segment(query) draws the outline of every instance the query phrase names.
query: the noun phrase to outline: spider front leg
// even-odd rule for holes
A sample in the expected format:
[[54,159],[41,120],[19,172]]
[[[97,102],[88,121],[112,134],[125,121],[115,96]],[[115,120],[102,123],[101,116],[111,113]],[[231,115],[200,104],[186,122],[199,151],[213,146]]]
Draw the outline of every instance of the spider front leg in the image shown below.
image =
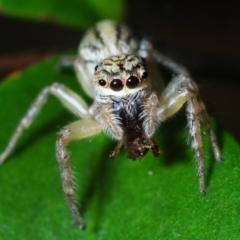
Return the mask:
[[[222,159],[220,151],[217,142],[215,134],[210,124],[208,116],[203,102],[200,97],[198,88],[196,84],[193,80],[188,77],[181,75],[179,75],[172,80],[166,88],[162,94],[157,104],[156,99],[156,95],[154,94],[150,97],[149,106],[145,108],[152,112],[156,112],[156,116],[153,116],[152,119],[155,117],[159,122],[163,121],[174,114],[180,110],[186,102],[186,108],[188,124],[189,131],[191,144],[196,153],[197,167],[197,171],[199,179],[200,191],[204,195],[206,191],[204,176],[204,165],[203,146],[201,132],[201,123],[205,124],[209,135],[216,160],[221,161]],[[145,122],[145,128],[150,136],[152,134],[151,129],[151,121]],[[154,106],[156,111],[152,111]],[[152,109],[150,106],[151,103]]]
[[76,202],[74,198],[74,186],[72,170],[70,159],[70,156],[66,148],[69,142],[73,140],[82,139],[96,134],[102,131],[102,125],[94,120],[87,119],[74,122],[65,127],[59,132],[57,141],[56,146],[56,153],[60,168],[62,181],[63,190],[70,207],[74,220],[75,224],[79,225],[82,230],[86,225],[82,217]]

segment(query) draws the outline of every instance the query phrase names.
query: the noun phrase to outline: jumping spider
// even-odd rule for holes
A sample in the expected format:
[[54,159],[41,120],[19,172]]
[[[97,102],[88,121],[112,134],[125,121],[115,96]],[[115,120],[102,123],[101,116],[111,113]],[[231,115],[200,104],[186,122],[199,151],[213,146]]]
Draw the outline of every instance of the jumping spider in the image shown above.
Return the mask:
[[[98,23],[92,28],[87,31],[79,46],[79,56],[69,62],[74,66],[80,83],[85,91],[94,101],[90,108],[86,103],[83,98],[61,84],[55,83],[44,88],[21,121],[9,142],[5,150],[0,156],[0,163],[3,163],[13,150],[19,137],[25,129],[29,127],[50,95],[54,95],[72,112],[76,113],[82,119],[66,126],[59,132],[56,145],[56,152],[61,174],[63,189],[75,221],[82,228],[86,227],[74,197],[72,169],[70,161],[70,156],[66,148],[70,141],[86,138],[99,133],[104,130],[119,142],[109,157],[117,157],[122,145],[126,148],[129,158],[141,159],[150,149],[156,157],[161,152],[152,138],[157,128],[160,123],[180,110],[185,105],[191,144],[196,153],[197,171],[201,193],[205,194],[204,171],[204,161],[201,131],[201,124],[205,124],[210,138],[215,157],[220,162],[222,158],[215,135],[209,121],[205,106],[199,95],[199,90],[196,84],[191,78],[187,70],[183,67],[154,49],[149,41],[145,40],[138,41],[127,26],[114,21],[107,20]],[[157,63],[171,70],[175,75],[169,84],[165,87],[158,71]]]

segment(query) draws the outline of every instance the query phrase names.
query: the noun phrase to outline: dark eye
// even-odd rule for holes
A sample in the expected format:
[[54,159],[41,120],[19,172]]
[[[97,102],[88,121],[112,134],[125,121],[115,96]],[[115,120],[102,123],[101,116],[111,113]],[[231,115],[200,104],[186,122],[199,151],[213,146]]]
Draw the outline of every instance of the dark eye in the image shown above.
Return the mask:
[[141,79],[146,79],[148,76],[148,72],[146,71],[144,71],[141,77],[143,78]]
[[110,84],[111,89],[115,91],[118,91],[122,90],[124,86],[122,81],[119,79],[114,79]]
[[96,65],[94,69],[96,73],[98,66],[99,65]]
[[106,81],[104,79],[100,79],[99,82],[100,87],[101,86],[105,86],[106,85]]
[[137,87],[138,85],[139,87],[139,79],[135,76],[131,75],[127,80],[126,84],[128,88],[132,89]]

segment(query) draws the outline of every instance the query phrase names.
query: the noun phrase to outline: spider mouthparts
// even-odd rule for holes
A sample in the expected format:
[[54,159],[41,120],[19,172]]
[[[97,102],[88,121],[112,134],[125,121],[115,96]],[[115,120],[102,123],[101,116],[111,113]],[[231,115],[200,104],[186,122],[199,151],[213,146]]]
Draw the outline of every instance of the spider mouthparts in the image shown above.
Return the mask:
[[109,155],[109,156],[111,159],[115,159],[116,157],[119,153],[120,152],[116,152],[114,149]]
[[109,157],[112,159],[114,159],[119,153],[123,143],[124,142],[120,141],[112,152],[110,153]]
[[161,153],[161,151],[158,145],[157,146],[153,140],[152,139],[153,143],[153,147],[152,145],[151,149],[155,157],[158,157]]

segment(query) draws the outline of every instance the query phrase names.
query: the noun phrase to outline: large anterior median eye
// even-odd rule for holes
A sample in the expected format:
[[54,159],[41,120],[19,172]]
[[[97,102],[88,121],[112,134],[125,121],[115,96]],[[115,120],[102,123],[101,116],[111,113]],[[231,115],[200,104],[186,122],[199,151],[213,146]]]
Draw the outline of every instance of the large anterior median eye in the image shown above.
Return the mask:
[[132,89],[138,87],[140,83],[140,82],[138,78],[138,77],[131,75],[127,80],[126,84],[128,88]]
[[115,91],[118,91],[122,90],[124,86],[122,81],[119,79],[114,79],[110,84],[111,89]]

